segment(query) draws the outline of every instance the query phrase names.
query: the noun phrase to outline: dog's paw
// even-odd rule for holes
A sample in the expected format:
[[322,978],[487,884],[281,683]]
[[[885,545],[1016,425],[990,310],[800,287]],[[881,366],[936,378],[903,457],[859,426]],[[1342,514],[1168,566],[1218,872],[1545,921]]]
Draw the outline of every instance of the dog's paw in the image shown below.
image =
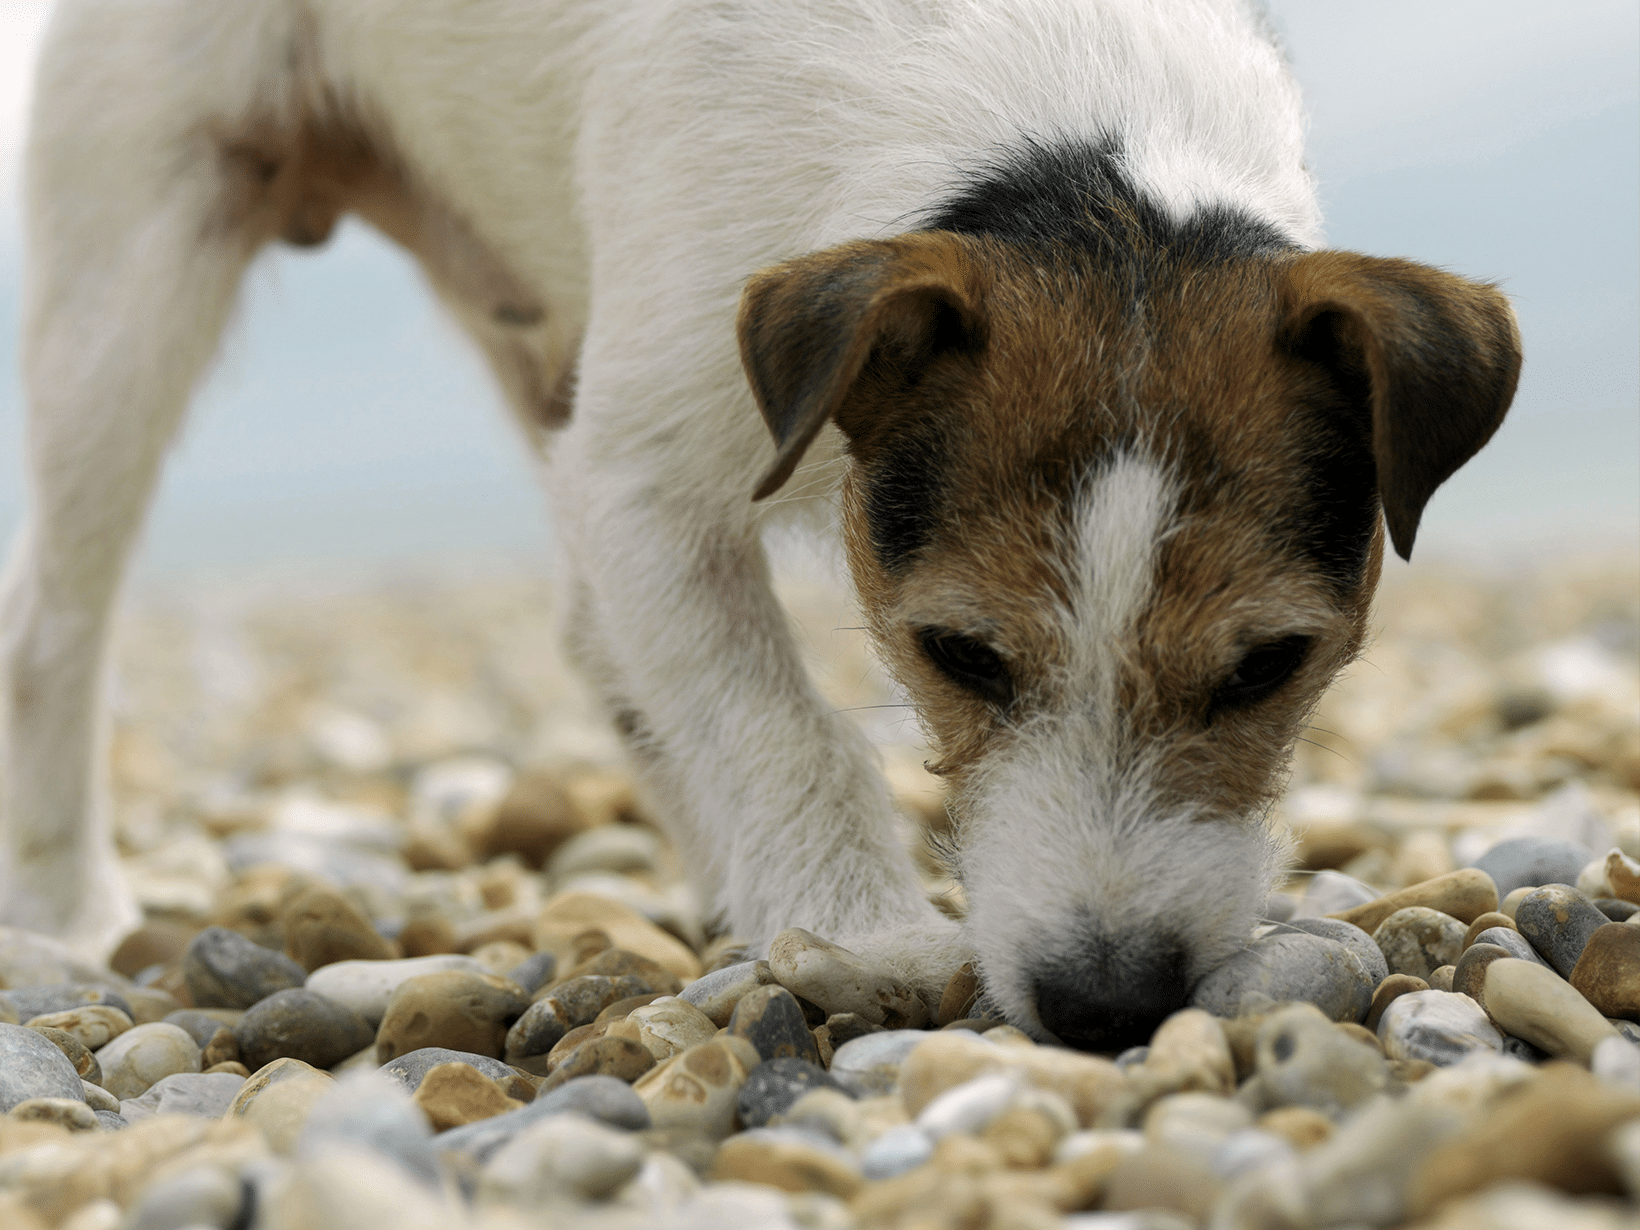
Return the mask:
[[835,942],[865,959],[881,966],[914,989],[928,1010],[930,1019],[934,1016],[947,986],[964,963],[973,960],[973,952],[966,942],[959,922],[941,917],[926,923],[867,934],[840,937]]

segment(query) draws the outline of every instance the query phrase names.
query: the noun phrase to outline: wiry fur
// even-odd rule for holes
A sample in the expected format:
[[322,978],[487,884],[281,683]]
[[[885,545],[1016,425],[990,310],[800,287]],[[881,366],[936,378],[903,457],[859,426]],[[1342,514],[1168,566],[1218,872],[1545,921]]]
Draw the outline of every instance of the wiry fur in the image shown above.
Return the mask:
[[[888,663],[912,690],[954,791],[983,972],[1014,1019],[1041,1032],[1033,997],[1045,966],[1122,998],[1145,959],[1100,955],[1151,925],[1176,927],[1178,978],[1189,979],[1233,946],[1261,901],[1274,856],[1257,827],[1304,709],[1357,646],[1379,560],[1375,472],[1404,552],[1427,494],[1495,428],[1513,384],[1513,328],[1496,294],[1407,264],[1304,255],[1319,237],[1296,89],[1256,10],[1238,0],[497,0],[479,7],[447,0],[61,0],[44,53],[28,153],[26,377],[31,407],[32,512],[4,591],[4,918],[102,947],[133,919],[110,855],[97,732],[99,661],[124,562],[188,394],[213,352],[245,265],[267,241],[317,242],[350,209],[408,248],[491,361],[546,470],[567,564],[568,643],[628,739],[640,776],[711,908],[754,945],[795,924],[880,956],[934,995],[965,950],[953,926],[923,900],[865,739],[811,688],[770,589],[759,535],[775,519],[823,519],[838,485],[854,577]],[[1314,639],[1291,687],[1258,709],[1214,708],[1239,660],[1274,635]],[[1005,661],[1009,691],[958,686],[930,661],[933,633],[966,636]],[[1429,432],[1422,412],[1461,387],[1480,390]]]

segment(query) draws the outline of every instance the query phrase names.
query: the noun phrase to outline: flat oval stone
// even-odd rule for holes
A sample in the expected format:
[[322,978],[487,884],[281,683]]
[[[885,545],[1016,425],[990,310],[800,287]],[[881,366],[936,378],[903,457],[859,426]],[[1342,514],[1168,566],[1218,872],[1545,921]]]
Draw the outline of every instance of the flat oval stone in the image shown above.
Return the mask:
[[387,960],[398,956],[392,947],[346,897],[330,889],[316,886],[299,892],[284,908],[281,917],[286,953],[308,972],[344,960]]
[[648,1072],[634,1085],[634,1090],[645,1103],[656,1128],[694,1131],[713,1139],[722,1139],[733,1130],[739,1091],[759,1059],[754,1048],[742,1039],[726,1035],[688,1049]]
[[1465,924],[1456,918],[1426,907],[1408,907],[1395,912],[1383,921],[1373,934],[1373,939],[1382,953],[1390,972],[1426,979],[1436,969],[1446,965],[1455,965],[1463,951]]
[[1514,931],[1515,927],[1512,916],[1498,911],[1491,911],[1479,916],[1467,925],[1463,943],[1464,949],[1476,942],[1481,933],[1489,929],[1500,928]]
[[633,1010],[625,1019],[637,1027],[639,1040],[660,1061],[714,1036],[717,1030],[707,1016],[692,1004],[677,997],[669,996],[660,998]]
[[95,1051],[131,1027],[134,1023],[128,1013],[109,1004],[89,1004],[84,1007],[35,1016],[26,1022],[29,1026],[54,1028],[72,1035],[89,1050]]
[[1501,841],[1473,863],[1474,868],[1484,872],[1492,879],[1501,898],[1520,887],[1556,884],[1573,884],[1582,867],[1595,856],[1595,852],[1578,842],[1545,837],[1528,836]]
[[831,1076],[846,1090],[859,1097],[870,1097],[892,1092],[899,1081],[902,1065],[915,1047],[931,1035],[921,1030],[886,1030],[860,1036],[841,1045],[835,1050],[829,1070]]
[[102,1086],[122,1101],[138,1097],[161,1078],[177,1073],[197,1073],[201,1071],[202,1051],[184,1029],[170,1024],[157,1022],[136,1026],[115,1038],[95,1054],[103,1072]]
[[29,1099],[19,1103],[8,1112],[7,1118],[16,1121],[33,1121],[59,1124],[72,1132],[93,1130],[99,1125],[95,1111],[82,1100],[78,1099],[42,1097]]
[[130,1123],[159,1114],[180,1114],[219,1120],[227,1112],[246,1083],[246,1078],[223,1073],[177,1073],[162,1078],[137,1097],[119,1102],[119,1113]]
[[678,997],[696,1006],[719,1028],[726,1026],[739,999],[755,987],[774,984],[775,978],[766,961],[747,961],[725,967],[703,976],[683,988]]
[[629,1082],[636,1080],[655,1066],[654,1056],[639,1042],[633,1039],[604,1036],[589,1041],[574,1049],[557,1064],[540,1087],[543,1092],[552,1090],[573,1079],[593,1075],[605,1075]]
[[82,1099],[80,1078],[73,1065],[58,1046],[37,1031],[15,1024],[0,1024],[0,1113],[8,1112],[18,1104],[37,1097]]
[[733,1136],[718,1149],[711,1176],[715,1181],[738,1181],[764,1184],[789,1192],[820,1192],[840,1200],[850,1200],[865,1183],[852,1157],[840,1148],[811,1135],[787,1130],[758,1129]]
[[1593,931],[1568,981],[1601,1015],[1640,1022],[1640,927],[1618,923],[1608,923]]
[[376,1057],[382,1065],[411,1051],[437,1046],[496,1057],[502,1054],[509,1028],[530,1005],[523,989],[494,974],[452,970],[421,975],[404,981],[394,991],[376,1034]]
[[233,1031],[242,1062],[253,1071],[278,1058],[292,1057],[321,1069],[329,1068],[370,1045],[375,1032],[364,1018],[347,1007],[307,988],[291,988],[270,995],[245,1012]]
[[440,1047],[426,1047],[404,1054],[382,1065],[378,1071],[398,1082],[407,1093],[413,1094],[428,1071],[441,1063],[452,1062],[466,1063],[491,1079],[503,1083],[516,1074],[511,1066],[494,1057]]
[[1509,950],[1497,945],[1479,943],[1466,948],[1454,969],[1452,987],[1453,992],[1470,996],[1485,1010],[1484,987],[1485,968],[1493,961],[1499,959],[1516,959]]
[[306,988],[354,1010],[374,1027],[379,1025],[393,992],[408,979],[426,974],[450,971],[488,972],[480,963],[467,956],[449,953],[385,961],[343,961],[324,966],[310,974]]
[[37,1025],[32,1022],[26,1027],[36,1030],[58,1047],[74,1066],[77,1073],[82,1080],[100,1085],[102,1080],[101,1068],[94,1054],[73,1035],[59,1029]]
[[1465,995],[1434,990],[1400,996],[1386,1008],[1377,1030],[1385,1057],[1394,1060],[1423,1060],[1441,1067],[1453,1066],[1475,1051],[1502,1052],[1503,1036],[1473,1000]]
[[593,1022],[606,1007],[623,999],[654,992],[649,979],[636,975],[622,975],[586,974],[558,983],[535,998],[534,1003],[553,1003],[557,1005],[557,1013],[569,1029]]
[[807,1026],[802,1009],[790,991],[779,985],[757,988],[746,994],[737,1005],[727,1028],[730,1034],[744,1038],[754,1046],[765,1061],[781,1058],[796,1059],[810,1065],[819,1065],[819,1055],[814,1039]]
[[100,985],[76,983],[39,986],[18,986],[7,989],[4,994],[21,1022],[27,1023],[40,1016],[72,1011],[85,1006],[102,1005],[114,1008],[134,1019],[130,1003],[119,993]]
[[1547,963],[1515,928],[1493,927],[1482,931],[1474,937],[1473,944],[1490,944],[1504,949],[1515,959],[1527,960],[1547,967]]
[[927,1023],[928,1010],[914,990],[882,966],[800,928],[790,928],[776,935],[770,946],[769,967],[776,980],[792,994],[819,1006],[826,1014],[852,1012],[890,1028],[917,1028]]
[[1191,1005],[1221,1017],[1236,1017],[1245,1000],[1262,997],[1278,1002],[1297,1000],[1316,1004],[1330,1019],[1359,1021],[1369,1008],[1377,982],[1352,950],[1340,942],[1304,933],[1275,934],[1261,938],[1204,977],[1192,993]]
[[182,974],[196,1007],[248,1008],[276,991],[304,985],[308,973],[298,964],[285,955],[260,946],[236,932],[220,927],[209,927],[190,942],[182,961]]
[[1466,925],[1480,915],[1497,909],[1499,901],[1498,889],[1486,872],[1473,868],[1465,868],[1421,882],[1353,908],[1330,915],[1374,933],[1382,922],[1399,909],[1418,906],[1430,908],[1452,916]]
[[1296,931],[1315,935],[1342,943],[1361,960],[1364,972],[1376,985],[1392,972],[1388,967],[1382,951],[1371,934],[1353,924],[1336,919],[1323,917],[1292,919],[1278,931]]
[[740,1123],[748,1129],[766,1126],[772,1118],[783,1114],[805,1094],[817,1088],[834,1089],[850,1097],[845,1088],[815,1063],[794,1057],[782,1057],[766,1060],[753,1069],[740,1090],[737,1101],[737,1111]]
[[1586,897],[1564,883],[1541,886],[1521,900],[1514,917],[1518,930],[1562,977],[1569,977],[1590,937],[1599,928],[1610,922]]

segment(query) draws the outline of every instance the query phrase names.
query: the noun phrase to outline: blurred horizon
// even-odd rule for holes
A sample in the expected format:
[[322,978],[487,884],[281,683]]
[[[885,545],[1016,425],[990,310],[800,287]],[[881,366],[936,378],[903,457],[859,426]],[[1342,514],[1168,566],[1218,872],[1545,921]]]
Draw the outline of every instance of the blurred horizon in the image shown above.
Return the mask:
[[[1519,313],[1528,359],[1515,405],[1495,440],[1438,492],[1426,512],[1415,560],[1492,568],[1592,551],[1640,555],[1640,252],[1635,223],[1640,203],[1640,12],[1627,1],[1579,0],[1550,11],[1515,0],[1422,5],[1400,0],[1360,9],[1312,0],[1273,0],[1271,7],[1311,106],[1310,160],[1324,200],[1329,245],[1410,258],[1502,283]],[[137,587],[284,573],[345,576],[436,569],[546,565],[551,553],[551,527],[526,454],[474,349],[442,315],[406,257],[351,221],[321,253],[271,250],[252,271],[239,315],[170,463],[132,572]],[[16,169],[30,65],[49,4],[0,2],[0,538],[8,547],[21,515],[21,395],[16,368],[20,267]]]

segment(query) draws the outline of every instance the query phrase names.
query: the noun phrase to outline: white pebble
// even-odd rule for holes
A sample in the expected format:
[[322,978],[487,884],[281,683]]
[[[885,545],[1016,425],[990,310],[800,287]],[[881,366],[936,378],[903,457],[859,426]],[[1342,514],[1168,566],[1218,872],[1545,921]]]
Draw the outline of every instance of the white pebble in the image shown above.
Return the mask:
[[919,1166],[932,1155],[934,1143],[927,1133],[915,1126],[904,1125],[890,1128],[875,1139],[862,1153],[860,1167],[863,1175],[869,1182],[890,1178]]

